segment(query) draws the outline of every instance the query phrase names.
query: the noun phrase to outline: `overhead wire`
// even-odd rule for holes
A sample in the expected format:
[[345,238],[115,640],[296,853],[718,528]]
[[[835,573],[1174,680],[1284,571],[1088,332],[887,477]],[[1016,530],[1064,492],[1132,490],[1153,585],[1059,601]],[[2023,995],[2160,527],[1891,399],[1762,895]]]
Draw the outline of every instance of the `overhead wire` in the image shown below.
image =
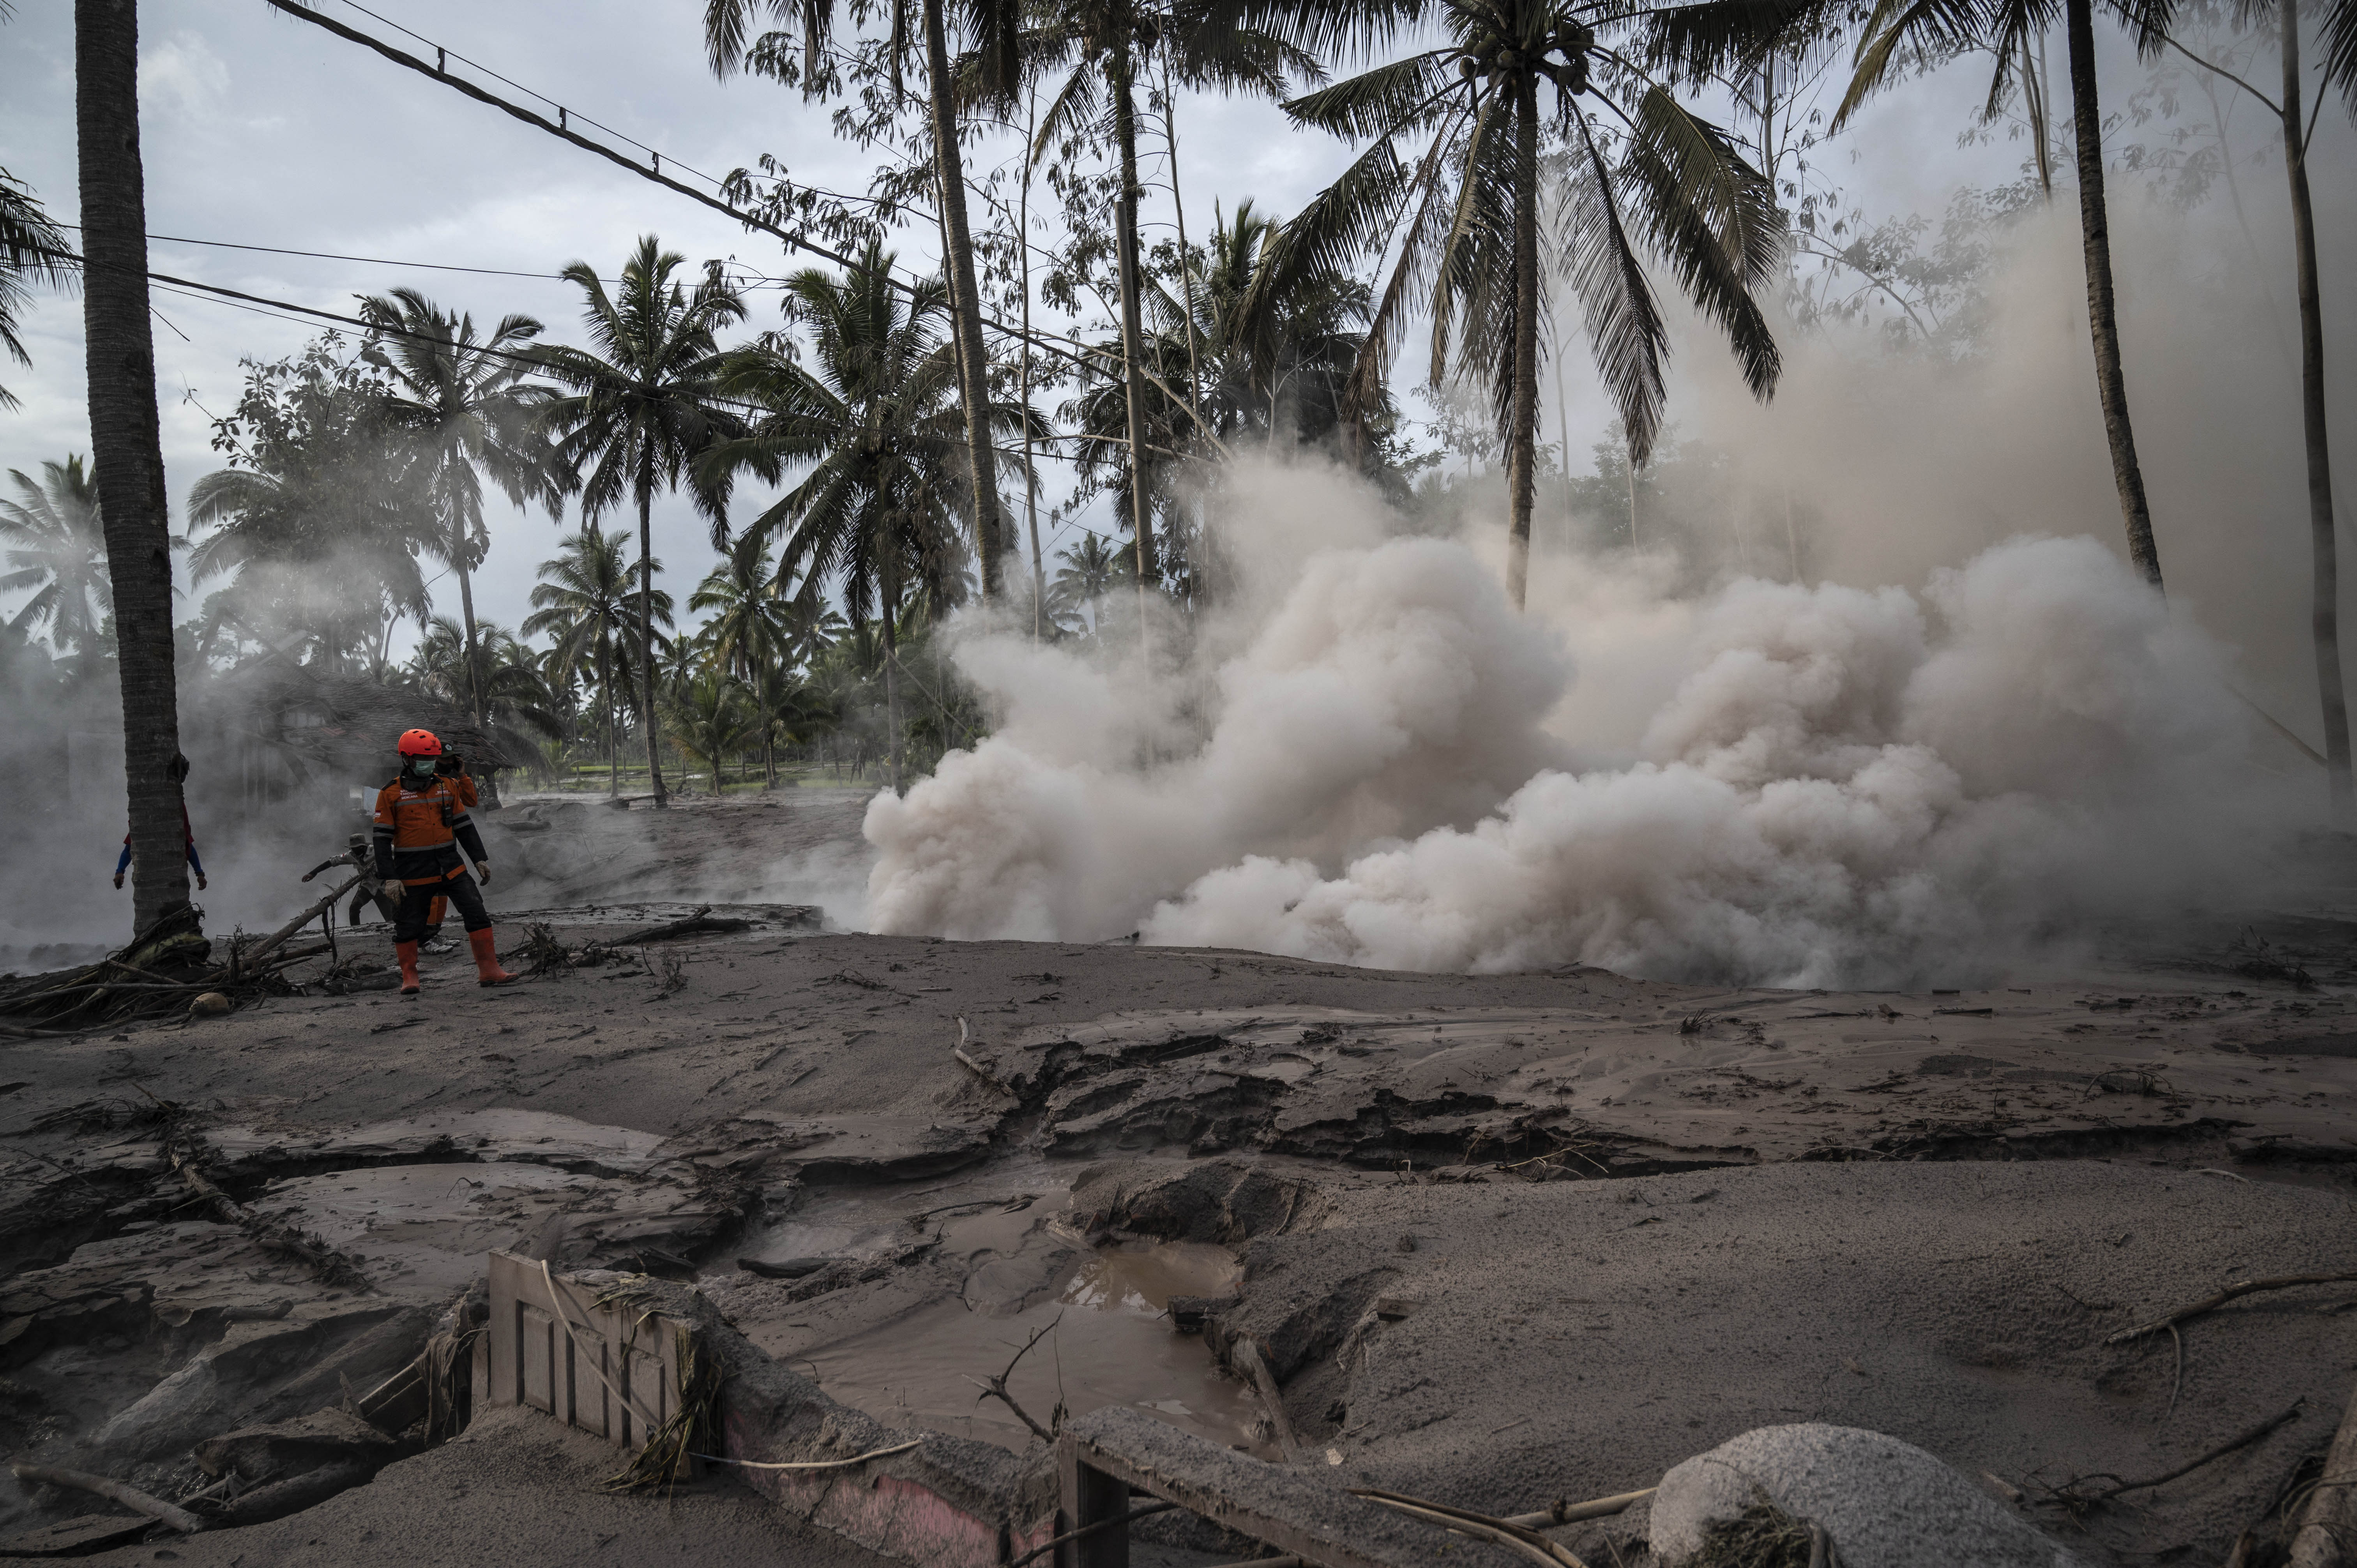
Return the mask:
[[[723,213],[749,228],[770,234],[791,246],[856,272],[861,265],[851,257],[668,177],[520,105],[369,35],[327,16],[296,0],[264,0],[273,8],[332,33],[608,160],[640,177]],[[1119,365],[1125,362],[1119,351],[1017,326],[985,314],[982,321],[1005,338],[1026,342],[1086,368],[1092,356]],[[1151,370],[1140,368],[1140,373],[1189,416],[1210,443],[1224,456],[1230,451],[1199,412]],[[887,283],[904,293],[914,293],[917,285],[888,273]],[[625,137],[632,145],[652,153],[641,144]]]

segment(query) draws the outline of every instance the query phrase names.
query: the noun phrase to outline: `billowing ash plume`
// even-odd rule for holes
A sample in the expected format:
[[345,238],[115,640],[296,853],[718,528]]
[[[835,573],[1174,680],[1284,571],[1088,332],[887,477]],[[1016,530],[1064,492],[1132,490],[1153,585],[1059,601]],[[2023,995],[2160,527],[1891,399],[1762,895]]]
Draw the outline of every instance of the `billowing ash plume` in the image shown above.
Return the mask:
[[2014,538],[1911,591],[1734,581],[1693,607],[1677,638],[1650,637],[1679,667],[1631,746],[1582,718],[1616,699],[1582,700],[1570,651],[1671,612],[1592,571],[1579,616],[1550,628],[1510,615],[1491,569],[1452,541],[1373,538],[1369,520],[1320,549],[1350,499],[1335,480],[1311,530],[1299,473],[1241,480],[1233,511],[1238,536],[1308,553],[1263,579],[1284,589],[1203,639],[1202,668],[1150,682],[1006,636],[974,637],[960,660],[1005,716],[996,735],[869,813],[871,929],[963,938],[1104,939],[1139,929],[1149,942],[1237,947],[1400,969],[1481,971],[1592,962],[1643,975],[1811,985],[1970,978],[2104,920],[2221,895],[2270,829],[2291,820],[2278,779],[2252,767],[2255,738],[2220,649],[2091,538]]

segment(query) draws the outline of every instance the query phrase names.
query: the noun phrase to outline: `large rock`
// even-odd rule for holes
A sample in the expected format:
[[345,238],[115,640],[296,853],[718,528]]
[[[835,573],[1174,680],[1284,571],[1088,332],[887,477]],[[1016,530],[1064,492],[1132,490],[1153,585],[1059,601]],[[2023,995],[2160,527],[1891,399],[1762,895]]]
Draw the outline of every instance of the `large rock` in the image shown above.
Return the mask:
[[1670,1568],[1691,1559],[1714,1524],[1737,1518],[1762,1498],[1798,1519],[1816,1522],[1830,1534],[1845,1568],[2082,1568],[2081,1560],[2002,1507],[1964,1477],[1928,1453],[1883,1434],[1819,1423],[1757,1428],[1675,1466],[1663,1477],[1651,1510],[1651,1542],[1658,1562]]

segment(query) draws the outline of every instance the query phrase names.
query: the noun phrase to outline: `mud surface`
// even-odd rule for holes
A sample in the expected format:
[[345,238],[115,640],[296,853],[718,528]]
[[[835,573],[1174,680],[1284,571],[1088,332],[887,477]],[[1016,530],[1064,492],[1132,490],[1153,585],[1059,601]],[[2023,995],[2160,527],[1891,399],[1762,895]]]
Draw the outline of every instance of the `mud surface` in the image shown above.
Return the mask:
[[[2235,918],[1987,989],[1915,994],[1771,992],[1641,983],[1595,970],[1483,977],[1394,974],[1222,951],[872,938],[816,930],[861,801],[803,797],[656,814],[570,802],[502,813],[501,943],[534,979],[482,991],[462,954],[428,960],[424,997],[306,989],[221,1019],[0,1044],[0,1431],[11,1455],[111,1471],[170,1497],[212,1485],[188,1450],[222,1432],[359,1401],[415,1356],[490,1250],[694,1280],[758,1346],[883,1420],[1036,1447],[1020,1416],[974,1384],[1001,1372],[1033,1420],[1117,1403],[1274,1458],[1274,1427],[1226,1361],[1244,1337],[1264,1347],[1320,1471],[1500,1511],[1630,1488],[1749,1426],[1811,1419],[1878,1427],[2023,1490],[2029,1514],[2100,1563],[2216,1559],[2338,1421],[2357,1360],[2357,1284],[2255,1297],[2186,1326],[2182,1376],[2167,1336],[2106,1348],[2106,1334],[2239,1276],[2357,1269],[2357,1042],[2351,929],[2327,908],[2261,926]],[[2298,1397],[2304,1412],[2260,1444],[2154,1492],[2077,1515],[2040,1500],[2078,1476],[2165,1471]],[[307,1519],[397,1517],[462,1449],[404,1460],[330,1504],[234,1536],[295,1540]],[[191,1191],[175,1151],[263,1227],[288,1226],[348,1261],[345,1275],[273,1249]],[[91,1511],[92,1500],[0,1483],[0,1537]],[[632,945],[617,940],[706,906],[744,929]],[[1169,1301],[1233,1294],[1200,1336],[1176,1332]],[[554,1544],[503,1552],[520,1563],[579,1561]],[[1642,1511],[1609,1526],[1629,1553]]]

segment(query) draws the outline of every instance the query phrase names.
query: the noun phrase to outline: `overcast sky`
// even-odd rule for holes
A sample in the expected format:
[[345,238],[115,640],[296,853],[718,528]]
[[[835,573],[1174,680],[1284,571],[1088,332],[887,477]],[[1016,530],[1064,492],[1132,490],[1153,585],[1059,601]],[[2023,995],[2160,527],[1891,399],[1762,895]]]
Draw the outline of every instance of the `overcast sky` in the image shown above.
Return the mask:
[[[345,313],[356,295],[406,283],[483,322],[512,310],[538,316],[560,341],[576,333],[578,292],[549,274],[576,258],[611,273],[638,235],[651,231],[692,259],[731,256],[768,274],[786,270],[777,244],[711,211],[253,0],[147,0],[142,6],[141,89],[149,229],[157,235],[541,274],[496,276],[155,242],[152,269]],[[492,7],[453,0],[378,0],[383,16],[686,165],[716,176],[771,152],[803,183],[862,190],[873,156],[834,138],[825,111],[768,81],[715,81],[702,59],[700,0],[512,0]],[[213,301],[158,292],[156,337],[164,447],[176,520],[190,482],[217,466],[205,410],[224,414],[238,399],[241,358],[291,354],[317,328]],[[1332,139],[1294,131],[1273,107],[1225,100],[1182,101],[1179,131],[1191,233],[1206,228],[1213,200],[1243,198],[1288,215],[1340,167],[1345,153]],[[1975,72],[1959,69],[1932,91],[1894,94],[1862,122],[1841,177],[1872,211],[1938,207],[1953,183],[2008,177],[2019,148],[1956,149],[1956,134],[1979,84]],[[60,221],[76,216],[70,5],[38,4],[0,29],[0,163],[28,181]],[[87,448],[80,301],[50,297],[34,306],[27,336],[36,366],[0,368],[24,408],[0,417],[0,467],[25,467]],[[501,503],[492,551],[476,587],[479,615],[513,628],[557,531],[543,513],[510,514]],[[713,562],[704,526],[683,502],[666,498],[656,506],[656,551],[679,597]],[[1590,377],[1574,374],[1569,399],[1575,450],[1607,422]],[[345,0],[321,0],[338,19],[392,37]],[[933,250],[921,226],[899,242],[912,258]],[[772,324],[773,295],[759,296],[751,329]],[[436,607],[455,613],[456,596],[442,585]]]

